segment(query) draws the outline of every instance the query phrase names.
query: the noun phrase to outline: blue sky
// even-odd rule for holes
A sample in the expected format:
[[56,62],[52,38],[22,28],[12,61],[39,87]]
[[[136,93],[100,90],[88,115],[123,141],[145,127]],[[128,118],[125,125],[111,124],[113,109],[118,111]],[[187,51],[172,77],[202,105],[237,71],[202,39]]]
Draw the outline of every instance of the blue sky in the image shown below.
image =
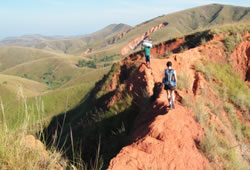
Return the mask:
[[113,23],[125,23],[133,26],[152,18],[162,15],[189,8],[212,3],[219,3],[250,7],[250,0],[170,0],[107,0],[103,1],[99,0],[7,0],[0,2],[0,38],[11,36],[17,36],[31,34],[56,35],[81,35],[93,32]]

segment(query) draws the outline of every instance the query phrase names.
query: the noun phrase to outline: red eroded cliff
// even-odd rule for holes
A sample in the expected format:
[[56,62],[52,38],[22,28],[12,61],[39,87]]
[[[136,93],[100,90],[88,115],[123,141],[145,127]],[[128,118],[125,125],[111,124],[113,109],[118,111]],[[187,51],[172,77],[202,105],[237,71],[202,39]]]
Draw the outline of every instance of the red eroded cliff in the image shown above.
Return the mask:
[[239,44],[236,49],[231,56],[231,62],[234,70],[239,73],[242,79],[242,80],[246,81],[250,81],[250,33],[249,33],[244,36],[244,37],[246,40]]

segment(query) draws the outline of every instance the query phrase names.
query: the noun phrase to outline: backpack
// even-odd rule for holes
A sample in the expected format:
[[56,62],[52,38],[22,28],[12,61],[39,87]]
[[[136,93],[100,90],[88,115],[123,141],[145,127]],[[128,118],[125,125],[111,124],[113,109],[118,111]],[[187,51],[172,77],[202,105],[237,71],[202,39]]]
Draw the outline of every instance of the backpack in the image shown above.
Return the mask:
[[171,87],[172,87],[176,86],[176,82],[172,79],[174,79],[174,74],[175,70],[171,69],[170,70],[166,69],[165,72],[165,77],[163,83],[168,86]]

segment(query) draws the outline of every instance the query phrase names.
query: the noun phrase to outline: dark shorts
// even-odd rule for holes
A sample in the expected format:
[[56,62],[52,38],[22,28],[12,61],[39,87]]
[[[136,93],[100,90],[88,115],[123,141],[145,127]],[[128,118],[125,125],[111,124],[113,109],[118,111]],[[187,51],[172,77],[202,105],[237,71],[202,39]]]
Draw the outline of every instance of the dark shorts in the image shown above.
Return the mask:
[[164,89],[167,90],[172,90],[172,91],[176,89],[176,86],[174,86],[164,85]]
[[150,56],[146,56],[146,62],[150,62]]

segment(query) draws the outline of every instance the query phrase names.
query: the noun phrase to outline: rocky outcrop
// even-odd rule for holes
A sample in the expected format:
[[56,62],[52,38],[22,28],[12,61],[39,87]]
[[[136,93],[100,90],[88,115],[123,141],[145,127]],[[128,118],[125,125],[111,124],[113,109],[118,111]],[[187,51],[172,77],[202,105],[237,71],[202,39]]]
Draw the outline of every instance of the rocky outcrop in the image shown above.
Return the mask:
[[144,33],[139,37],[135,39],[129,43],[124,47],[123,47],[121,51],[121,55],[125,55],[134,50],[140,45],[145,38],[149,36],[153,33],[165,27],[168,23],[163,23],[161,24],[160,24],[157,26],[151,28],[151,29]]

